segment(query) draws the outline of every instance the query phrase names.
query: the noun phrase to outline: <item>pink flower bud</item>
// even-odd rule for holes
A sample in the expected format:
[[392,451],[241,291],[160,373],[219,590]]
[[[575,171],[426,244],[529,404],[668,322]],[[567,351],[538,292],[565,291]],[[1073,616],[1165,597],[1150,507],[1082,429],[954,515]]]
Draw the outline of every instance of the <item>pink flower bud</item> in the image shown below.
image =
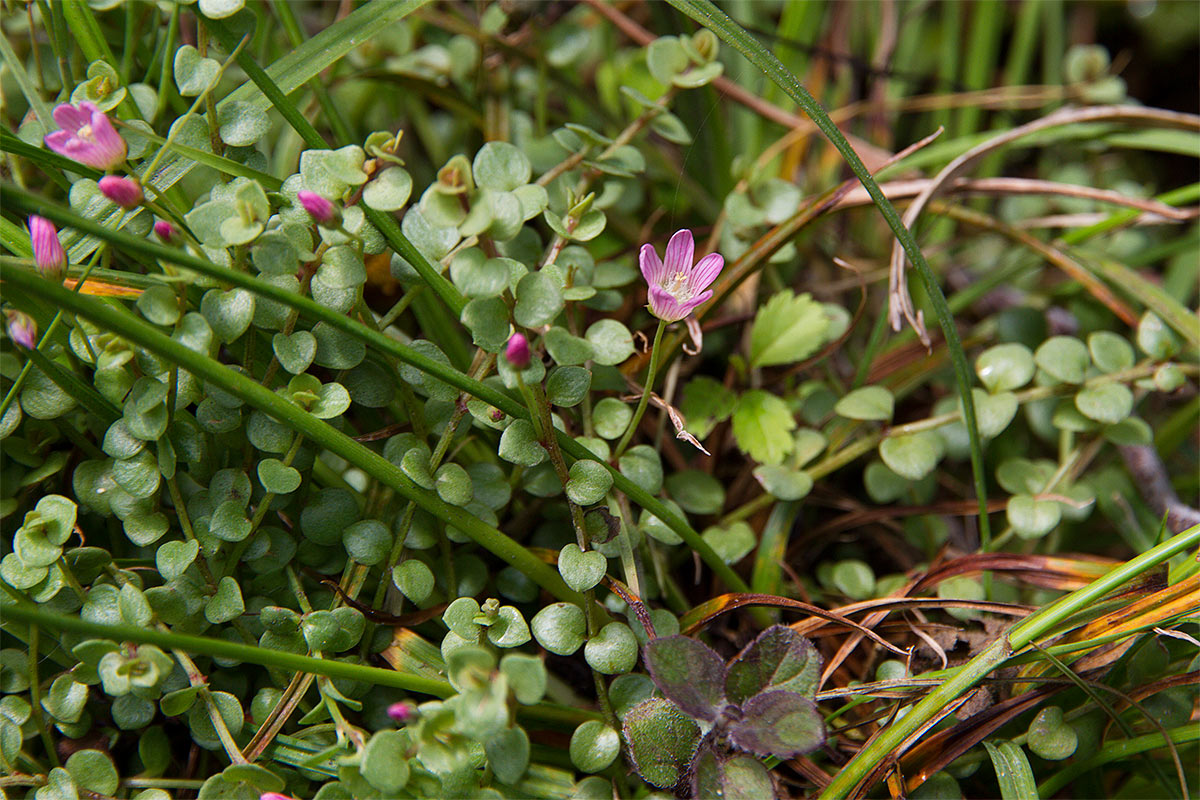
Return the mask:
[[7,331],[11,340],[22,347],[31,350],[36,347],[37,331],[36,322],[28,315],[23,312],[9,309],[6,313],[7,321]]
[[516,333],[509,339],[505,349],[505,356],[509,363],[517,369],[522,370],[529,366],[531,359],[530,347],[528,341],[524,335],[520,333]]
[[388,706],[387,713],[390,718],[399,723],[406,723],[410,721],[417,715],[417,711],[414,705],[409,702],[397,702]]
[[56,279],[60,278],[67,263],[66,254],[61,244],[55,227],[48,219],[35,215],[31,215],[28,222],[35,265],[42,273],[48,277]]
[[144,198],[140,184],[136,181],[127,177],[111,176],[105,176],[99,180],[99,189],[108,199],[125,209],[133,209],[140,205]]
[[164,220],[157,220],[154,224],[154,233],[165,243],[172,243],[178,235],[178,231],[172,223]]
[[340,214],[331,201],[316,193],[306,190],[300,190],[297,194],[297,198],[302,206],[313,218],[319,225],[330,226],[337,223],[340,218]]
[[276,792],[267,792],[261,794],[259,800],[296,800],[291,796]]
[[84,102],[78,107],[63,103],[54,109],[53,118],[62,130],[55,131],[45,136],[45,144],[53,151],[68,158],[99,170],[109,170],[124,162],[127,155],[127,144],[116,131],[106,114],[91,102]]

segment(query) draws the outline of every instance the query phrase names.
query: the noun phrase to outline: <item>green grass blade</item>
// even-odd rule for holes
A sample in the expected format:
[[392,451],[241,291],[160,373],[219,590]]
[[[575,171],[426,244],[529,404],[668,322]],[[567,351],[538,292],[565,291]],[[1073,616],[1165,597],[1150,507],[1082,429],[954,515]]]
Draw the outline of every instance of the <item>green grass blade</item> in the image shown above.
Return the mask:
[[983,444],[978,430],[975,407],[972,397],[973,377],[951,312],[936,277],[923,256],[912,234],[904,225],[894,207],[885,196],[847,140],[820,105],[770,51],[761,45],[709,0],[667,0],[673,5],[712,31],[740,52],[777,84],[799,105],[842,155],[873,200],[876,206],[899,241],[918,274],[929,298],[946,341],[964,411],[964,423],[970,438],[971,461],[979,510],[978,520],[982,545],[986,550],[990,543],[990,529],[987,510],[987,494],[983,458]]
[[[431,262],[409,241],[391,215],[381,213],[363,203],[362,207],[369,221],[381,232],[392,248],[411,264],[423,279],[457,316],[461,313],[466,302],[459,292],[441,273],[440,269]],[[287,97],[284,90],[268,72],[259,67],[248,52],[243,49],[238,55],[238,63],[274,108],[279,111],[310,148],[325,149],[330,146],[315,128]],[[208,24],[228,49],[236,47],[236,37],[222,21],[207,20]],[[415,9],[429,0],[412,0]],[[458,353],[455,362],[462,363],[462,353]]]
[[[1131,739],[1117,739],[1106,743],[1090,756],[1078,758],[1038,786],[1039,797],[1052,797],[1079,777],[1107,763],[1120,760],[1126,760],[1138,754],[1163,747],[1166,743],[1162,733],[1154,732]],[[1190,723],[1168,730],[1169,739],[1177,746],[1193,743],[1200,741],[1200,725]]]
[[[309,298],[289,292],[245,273],[222,267],[178,249],[109,228],[64,209],[22,189],[4,183],[4,201],[27,213],[38,213],[57,223],[103,238],[122,249],[152,259],[159,259],[218,279],[224,283],[243,288],[296,309],[310,320],[322,321],[359,339],[365,343],[492,405],[513,417],[530,420],[529,412],[520,402],[454,369],[418,353],[395,339],[324,307]],[[640,487],[567,434],[558,431],[560,446],[574,460],[592,460],[603,465],[613,477],[615,486],[633,501],[665,523],[688,543],[731,591],[748,591],[747,584],[719,556],[687,521],[675,514],[659,499]]]
[[983,743],[991,759],[998,780],[1002,798],[1006,800],[1030,800],[1039,797],[1036,783],[1028,760],[1021,747],[1010,741],[1001,741],[995,744],[985,739]]
[[[836,775],[820,795],[823,800],[848,797],[881,760],[899,757],[898,748],[923,725],[931,720],[949,703],[960,696],[1030,643],[1054,630],[1066,619],[1094,604],[1110,592],[1177,555],[1195,548],[1200,542],[1200,525],[1188,529],[1112,570],[1087,586],[1065,596],[1036,612],[1010,629],[910,709],[908,713],[885,728],[855,755]],[[1053,791],[1042,796],[1053,796]]]
[[520,571],[560,600],[582,604],[582,596],[567,587],[558,572],[506,535],[461,508],[448,505],[434,493],[419,488],[397,467],[374,451],[354,440],[253,380],[206,356],[191,350],[120,307],[69,291],[44,279],[30,271],[10,268],[4,272],[3,281],[92,322],[164,358],[201,378],[221,387],[316,443],[352,463],[408,500],[468,535],[480,545]]
[[24,65],[13,50],[11,45],[6,36],[0,36],[0,56],[12,75],[24,97],[36,113],[46,132],[50,132],[56,128],[52,118],[52,112],[50,108],[42,98],[40,93],[25,69]]
[[69,370],[48,358],[37,349],[25,351],[36,367],[40,369],[60,388],[74,399],[93,416],[110,424],[121,417],[121,412],[97,391]]

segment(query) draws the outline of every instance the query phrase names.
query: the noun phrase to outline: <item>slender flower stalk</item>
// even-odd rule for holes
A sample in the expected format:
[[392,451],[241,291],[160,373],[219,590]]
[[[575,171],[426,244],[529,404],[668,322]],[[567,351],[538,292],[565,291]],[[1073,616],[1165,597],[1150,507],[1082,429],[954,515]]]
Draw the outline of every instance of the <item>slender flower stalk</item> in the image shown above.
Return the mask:
[[643,392],[633,415],[627,428],[613,453],[613,463],[622,455],[629,444],[643,416],[653,389],[657,371],[662,336],[667,324],[666,320],[660,320],[652,344],[648,369]]
[[59,239],[56,228],[48,219],[35,215],[30,215],[28,222],[35,265],[41,273],[53,279],[60,279],[67,263],[67,257]]
[[102,194],[117,205],[128,210],[136,208],[143,202],[144,196],[141,186],[136,180],[126,177],[111,175],[100,178],[99,187]]
[[714,296],[709,288],[724,267],[724,259],[720,254],[712,253],[694,263],[694,240],[690,230],[681,229],[670,238],[661,261],[651,243],[642,246],[639,257],[641,271],[648,284],[648,305],[652,314],[665,322],[677,322],[689,316],[693,310]]
[[54,109],[53,118],[61,129],[46,135],[44,141],[48,148],[61,155],[96,169],[107,171],[123,163],[127,156],[127,144],[117,132],[106,114],[91,102],[83,102],[77,107],[63,103]]
[[682,228],[672,236],[661,260],[651,244],[644,244],[639,253],[640,268],[648,286],[648,306],[651,313],[660,320],[653,341],[644,390],[629,425],[614,451],[614,460],[624,452],[640,423],[654,387],[658,365],[662,335],[666,325],[687,318],[695,309],[713,296],[713,291],[709,288],[724,267],[724,257],[714,252],[694,263],[695,247],[692,231]]

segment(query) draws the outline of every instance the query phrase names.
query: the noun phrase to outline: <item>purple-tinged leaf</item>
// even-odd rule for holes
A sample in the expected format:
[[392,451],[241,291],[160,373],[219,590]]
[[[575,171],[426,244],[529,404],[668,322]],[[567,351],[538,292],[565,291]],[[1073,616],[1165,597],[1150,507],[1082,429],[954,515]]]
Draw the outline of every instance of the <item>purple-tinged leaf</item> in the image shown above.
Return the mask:
[[645,648],[645,662],[652,678],[663,694],[691,716],[712,722],[725,704],[725,663],[714,651],[699,641],[680,635],[652,639]]
[[825,741],[824,723],[812,700],[789,690],[768,691],[753,697],[742,706],[743,718],[729,727],[730,740],[738,747],[761,756],[774,755],[782,759],[813,751]]
[[740,755],[724,758],[711,748],[705,748],[693,764],[692,796],[696,798],[722,798],[726,800],[760,800],[776,796],[770,775],[764,766],[757,760],[748,756]]
[[699,728],[695,721],[670,701],[659,698],[651,698],[636,705],[624,715],[623,732],[634,767],[647,782],[659,788],[672,788],[682,780],[695,753],[701,737]]
[[809,697],[815,695],[820,668],[820,655],[809,641],[788,626],[776,625],[765,630],[734,659],[729,666],[724,690],[731,702],[742,704],[749,698],[764,691],[785,689]]

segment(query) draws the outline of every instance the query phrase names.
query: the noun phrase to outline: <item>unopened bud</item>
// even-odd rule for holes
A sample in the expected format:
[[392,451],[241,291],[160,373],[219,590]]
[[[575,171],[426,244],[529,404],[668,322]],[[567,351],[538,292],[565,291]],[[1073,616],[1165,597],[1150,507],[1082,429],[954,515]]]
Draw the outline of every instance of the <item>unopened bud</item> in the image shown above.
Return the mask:
[[139,183],[131,178],[111,175],[100,178],[99,187],[102,194],[114,203],[127,210],[138,207],[144,199],[143,191]]
[[515,333],[509,340],[505,348],[505,356],[509,363],[517,369],[522,370],[529,366],[531,359],[530,347],[527,339],[522,333]]

